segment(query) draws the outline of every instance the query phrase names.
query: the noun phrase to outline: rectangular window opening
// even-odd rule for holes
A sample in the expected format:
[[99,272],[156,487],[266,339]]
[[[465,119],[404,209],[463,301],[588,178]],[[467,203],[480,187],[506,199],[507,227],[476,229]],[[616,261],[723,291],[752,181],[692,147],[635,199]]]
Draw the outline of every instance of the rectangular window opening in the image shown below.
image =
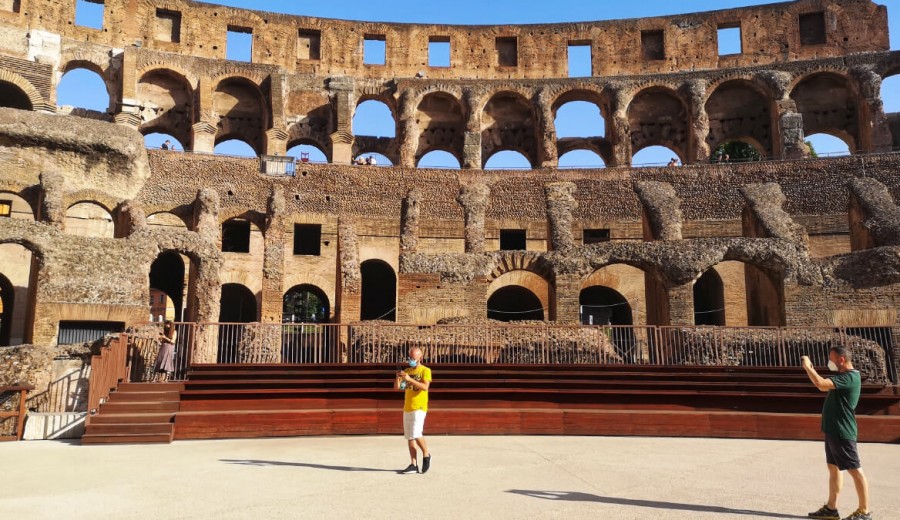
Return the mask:
[[592,76],[592,54],[591,43],[588,41],[575,41],[568,44],[568,77],[588,77]]
[[587,245],[608,242],[611,240],[610,229],[583,229],[583,244]]
[[433,36],[429,38],[428,61],[429,67],[451,67],[451,42],[449,36]]
[[800,38],[801,45],[817,45],[826,43],[826,35],[825,16],[824,12],[816,12],[812,13],[802,14],[799,16]]
[[364,64],[369,65],[386,65],[386,37],[383,35],[374,35],[368,34],[364,36]]
[[527,250],[527,237],[526,230],[522,229],[505,229],[500,231],[500,250],[507,251],[523,251]]
[[497,65],[501,67],[518,67],[517,37],[497,37],[495,44],[497,55]]
[[660,60],[665,59],[664,30],[654,30],[650,31],[641,31],[641,42],[643,58],[646,60]]
[[252,62],[252,44],[253,32],[251,28],[232,26],[228,26],[227,31],[226,54],[226,59],[235,61]]
[[103,29],[104,10],[105,6],[103,0],[76,0],[75,25],[95,29]]
[[103,338],[107,335],[124,331],[124,322],[89,321],[59,321],[59,331],[57,343],[60,345],[66,345],[93,342]]
[[743,50],[742,45],[742,32],[739,24],[719,25],[718,32],[718,54],[721,56],[742,54]]
[[317,30],[305,30],[301,29],[299,32],[298,43],[298,58],[301,60],[321,60],[321,32]]
[[18,13],[20,9],[20,0],[0,0],[0,10],[16,13]]
[[231,220],[222,224],[222,252],[239,253],[250,253],[250,243],[251,225],[249,221],[237,220]]
[[11,217],[12,209],[12,201],[8,200],[0,200],[0,217]]
[[164,41],[176,43],[180,43],[181,15],[179,12],[162,9],[157,9],[156,14],[156,31],[155,38],[160,41]]
[[295,224],[294,229],[294,240],[293,251],[294,255],[311,256],[321,256],[321,224]]

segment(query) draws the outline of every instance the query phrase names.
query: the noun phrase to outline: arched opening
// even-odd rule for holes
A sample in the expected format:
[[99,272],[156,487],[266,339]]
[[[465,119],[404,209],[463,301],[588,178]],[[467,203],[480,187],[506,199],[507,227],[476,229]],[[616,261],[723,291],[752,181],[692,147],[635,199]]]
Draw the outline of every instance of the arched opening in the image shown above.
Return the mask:
[[98,204],[90,202],[80,202],[69,207],[65,214],[64,229],[67,234],[86,237],[107,238],[114,238],[115,234],[115,227],[111,214],[103,207]]
[[710,158],[710,163],[735,163],[759,161],[763,159],[763,155],[759,149],[752,144],[741,141],[730,141],[718,145],[712,152]]
[[230,139],[217,143],[214,148],[214,154],[221,155],[250,158],[254,158],[258,156],[256,151],[251,145],[244,141],[237,139]]
[[165,213],[156,213],[148,216],[146,221],[149,228],[167,231],[182,230],[188,230],[185,222],[175,214],[163,212]]
[[806,136],[806,143],[810,150],[810,156],[815,158],[820,157],[825,157],[846,156],[852,154],[849,144],[844,140],[835,136],[823,133]]
[[[159,317],[181,322],[183,317],[185,278],[185,264],[179,253],[172,251],[167,251],[160,254],[151,266],[149,277],[149,284],[151,291],[151,298],[156,297],[151,303],[151,315],[158,321]],[[168,306],[170,300],[172,305],[171,311]],[[153,294],[154,289],[157,293]]]
[[73,68],[64,74],[57,87],[57,106],[62,107],[70,107],[103,113],[107,113],[110,108],[110,95],[105,82],[101,75],[94,71],[83,68]]
[[670,148],[663,146],[650,146],[640,150],[632,156],[631,165],[635,167],[651,167],[672,165],[674,159],[678,164],[682,163],[680,155]]
[[[416,118],[420,131],[417,156],[428,150],[447,150],[455,152],[458,156],[462,156],[466,121],[465,112],[460,102],[452,95],[445,93],[432,93],[425,96],[419,104]],[[427,167],[445,167],[443,166],[423,166]],[[451,164],[448,160],[447,164]]]
[[324,151],[317,146],[309,143],[302,143],[289,148],[286,154],[287,156],[294,157],[297,162],[306,163],[319,163],[321,164],[328,163],[328,159]]
[[417,168],[450,169],[461,169],[460,161],[452,153],[442,150],[434,150],[427,153],[418,160]]
[[[530,169],[535,162],[537,145],[535,124],[536,120],[532,107],[528,99],[518,93],[512,92],[502,92],[493,96],[486,105],[482,113],[482,160],[486,169],[488,161],[500,151],[516,150],[529,156],[525,161]],[[502,163],[499,167],[508,167]]]
[[222,286],[219,321],[223,325],[219,325],[217,363],[236,363],[239,359],[238,349],[244,336],[246,323],[252,323],[258,320],[257,301],[252,291],[242,284],[228,283]]
[[179,142],[179,150],[185,150],[183,144],[190,142],[192,132],[194,96],[193,89],[188,81],[179,73],[168,70],[155,70],[144,74],[138,84],[137,95],[142,105],[140,130],[144,133],[157,130],[167,134],[171,134],[170,138]]
[[545,316],[543,306],[537,295],[527,288],[519,286],[505,286],[495,291],[488,300],[487,307],[487,315],[488,319],[505,322],[526,321],[543,321]]
[[556,111],[554,122],[557,138],[572,138],[601,137],[605,135],[606,131],[605,119],[599,106],[593,102],[583,101],[570,101],[561,105]]
[[287,323],[324,323],[330,320],[330,305],[327,295],[318,287],[308,284],[304,284],[293,287],[283,296],[283,321]]
[[173,151],[182,151],[186,150],[182,142],[174,136],[169,134],[154,132],[144,136],[145,147],[151,149],[165,149]]
[[0,191],[0,217],[6,217],[30,221],[35,221],[35,214],[31,206],[26,200],[14,193]]
[[218,116],[218,132],[215,139],[217,151],[224,143],[230,140],[240,140],[254,150],[251,155],[246,150],[236,153],[224,150],[216,153],[226,153],[231,155],[258,156],[264,148],[265,132],[269,125],[269,119],[267,107],[265,100],[257,85],[244,78],[229,78],[219,83],[213,96],[212,104],[214,113]]
[[693,284],[694,316],[695,324],[699,326],[722,326],[726,324],[725,317],[726,313],[724,287],[722,279],[715,269],[709,269]]
[[593,168],[603,168],[606,166],[602,157],[597,153],[592,150],[573,150],[566,153],[559,158],[558,167],[562,169]]
[[825,72],[811,75],[800,82],[790,94],[796,104],[797,110],[802,116],[804,136],[822,133],[839,136],[848,143],[851,152],[857,150],[860,124],[860,118],[858,97],[847,78],[836,73]]
[[356,164],[363,165],[381,166],[383,167],[388,166],[393,166],[393,162],[386,156],[380,153],[370,152],[358,154],[355,160]]
[[900,71],[896,71],[893,75],[888,76],[883,79],[881,89],[881,95],[885,114],[900,113]]
[[33,253],[27,248],[19,244],[8,243],[0,245],[0,346],[11,346],[24,344],[29,339],[29,322],[33,319],[31,305],[33,298]]
[[16,85],[12,83],[4,81],[0,81],[0,107],[12,108],[26,110],[33,110],[32,102],[26,93]]
[[365,136],[394,138],[396,135],[396,123],[392,112],[388,105],[382,101],[374,100],[367,100],[358,104],[355,111],[352,122],[353,134],[356,136]]
[[489,157],[484,166],[484,170],[511,169],[532,169],[532,165],[527,157],[520,152],[511,150],[502,150],[495,153]]
[[585,325],[602,325],[625,326],[633,325],[633,318],[631,305],[623,295],[614,289],[603,286],[591,286],[582,290],[579,297],[579,302],[581,313],[581,323]]
[[752,83],[744,80],[732,80],[719,85],[710,96],[705,106],[709,119],[709,132],[707,142],[711,149],[725,142],[753,141],[757,156],[771,156],[772,128],[771,103]]
[[[670,89],[663,87],[652,87],[637,93],[627,110],[630,132],[631,147],[636,157],[638,151],[657,146],[663,146],[671,149],[670,156],[665,159],[664,165],[673,157],[685,159],[689,132],[688,114],[686,104]],[[655,158],[648,160],[634,157],[631,164],[659,163]]]
[[375,320],[396,321],[396,302],[397,278],[392,267],[383,261],[377,260],[369,260],[361,264],[362,291],[361,296],[361,314],[360,318],[362,321]]

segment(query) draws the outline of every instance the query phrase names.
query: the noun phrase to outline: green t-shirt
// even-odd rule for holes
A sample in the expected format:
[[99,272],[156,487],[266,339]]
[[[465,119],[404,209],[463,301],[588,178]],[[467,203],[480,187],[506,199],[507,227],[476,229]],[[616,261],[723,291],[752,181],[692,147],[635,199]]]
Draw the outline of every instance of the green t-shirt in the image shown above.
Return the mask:
[[826,434],[848,440],[857,440],[858,432],[855,411],[859,400],[861,388],[861,379],[859,371],[853,370],[836,375],[832,378],[835,388],[828,392],[824,403],[822,417],[822,431]]

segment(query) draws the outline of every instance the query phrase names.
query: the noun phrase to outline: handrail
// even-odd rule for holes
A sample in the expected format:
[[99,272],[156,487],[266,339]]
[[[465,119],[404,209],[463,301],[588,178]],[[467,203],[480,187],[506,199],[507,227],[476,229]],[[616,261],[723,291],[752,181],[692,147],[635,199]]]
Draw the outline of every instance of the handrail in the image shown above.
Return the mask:
[[35,386],[24,384],[18,384],[11,386],[0,386],[0,394],[15,392],[19,393],[19,397],[18,410],[11,412],[0,412],[0,419],[16,418],[16,426],[15,435],[11,436],[6,436],[0,437],[0,441],[16,441],[21,440],[24,433],[24,423],[26,415],[26,400],[27,392],[34,390]]
[[129,343],[127,334],[119,334],[118,336],[110,339],[106,344],[102,345],[98,354],[92,355],[91,360],[91,372],[89,386],[87,424],[89,424],[92,416],[98,413],[100,405],[107,401],[111,392],[117,388],[119,382],[126,382],[129,371],[130,359],[128,355],[128,347]]

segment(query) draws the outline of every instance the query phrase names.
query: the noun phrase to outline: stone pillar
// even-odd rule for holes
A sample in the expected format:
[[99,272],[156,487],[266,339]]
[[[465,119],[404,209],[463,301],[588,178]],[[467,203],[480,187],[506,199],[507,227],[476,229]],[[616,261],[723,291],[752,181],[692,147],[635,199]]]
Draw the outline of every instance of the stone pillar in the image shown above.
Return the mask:
[[612,118],[607,125],[608,130],[607,137],[612,146],[611,167],[620,166],[626,166],[631,164],[632,150],[630,128],[627,113],[627,108],[632,98],[623,85],[611,86],[613,93],[610,110]]
[[278,155],[282,156],[286,155],[287,147],[288,133],[280,128],[274,128],[267,131],[265,135],[266,139],[264,154],[269,155]]
[[556,321],[561,324],[580,324],[580,296],[582,285],[582,276],[578,274],[557,274],[555,281],[555,297]]
[[462,187],[457,197],[457,202],[463,206],[465,223],[465,253],[470,254],[477,254],[485,252],[485,215],[490,202],[490,190],[485,184],[476,184]]
[[417,97],[415,91],[407,90],[402,93],[398,113],[398,131],[397,136],[399,151],[399,167],[414,169],[416,165],[416,155],[418,148],[420,134],[420,130],[416,121],[416,117],[417,107],[415,103]]
[[851,70],[851,74],[859,82],[862,101],[859,108],[859,140],[857,147],[860,151],[868,153],[883,152],[890,152],[893,146],[891,130],[885,113],[881,94],[882,78],[869,67],[858,67]]
[[127,126],[137,129],[141,123],[140,108],[141,103],[137,98],[137,68],[138,70],[136,51],[134,47],[128,47],[124,49],[122,57],[122,81],[121,90],[122,94],[121,101],[115,110],[114,117],[115,122],[120,125]]
[[216,132],[216,127],[210,123],[204,121],[192,125],[192,136],[191,151],[201,153],[214,153]]
[[[187,313],[193,321],[200,323],[216,323],[219,318],[221,302],[221,287],[220,272],[222,260],[220,256],[208,256],[193,264],[190,273],[188,303]],[[211,188],[204,188],[199,191],[194,204],[194,229],[202,241],[213,247],[219,243],[220,227],[218,221],[220,203],[218,193]],[[217,326],[198,326],[195,336],[192,363],[215,363],[218,345],[217,338],[218,330]]]
[[644,241],[662,240],[667,241],[682,240],[682,223],[683,217],[680,208],[680,200],[671,184],[653,181],[635,182],[635,190],[642,204],[643,209]]
[[38,220],[45,222],[57,228],[62,229],[64,222],[66,209],[63,204],[63,195],[66,189],[65,177],[59,174],[52,172],[42,172],[39,177],[41,187]]
[[696,79],[686,83],[682,89],[690,104],[691,126],[691,132],[688,144],[687,156],[684,163],[705,163],[709,161],[711,151],[707,141],[710,131],[708,115],[705,108],[705,102],[708,84],[706,80]]
[[674,326],[695,326],[693,294],[693,281],[683,285],[671,286],[667,289],[670,324]]
[[417,189],[412,189],[403,202],[401,220],[400,253],[416,253],[418,244],[420,220],[420,210],[421,192]]
[[137,232],[146,230],[147,226],[145,213],[141,205],[133,200],[129,200],[124,202],[117,207],[116,216],[117,223],[116,227],[117,231],[117,238],[124,238],[132,235]]
[[468,114],[464,139],[462,169],[482,169],[482,135],[481,131],[482,121],[482,109],[479,96],[471,89],[464,90],[463,101]]
[[337,291],[338,299],[336,303],[335,316],[339,323],[348,323],[360,320],[361,302],[361,274],[360,267],[358,237],[353,218],[342,214],[338,221],[338,286]]
[[284,214],[286,205],[283,186],[275,185],[269,198],[264,241],[263,275],[261,297],[261,322],[266,323],[282,323],[283,299],[285,232]]
[[576,185],[571,182],[548,183],[545,188],[547,211],[550,226],[551,242],[551,250],[569,250],[575,247],[573,232],[573,212],[579,206],[574,196]]
[[809,149],[805,143],[802,115],[797,112],[796,104],[790,97],[790,85],[793,77],[788,73],[780,71],[764,71],[757,74],[757,78],[769,86],[773,94],[772,123],[772,145],[773,157],[777,159],[796,159],[808,157]]
[[331,134],[332,164],[350,164],[353,159],[353,150],[354,138],[352,126],[352,121],[354,110],[352,95],[354,87],[354,82],[352,78],[342,77],[333,77],[328,80],[328,88],[332,96],[333,110],[336,123],[336,131]]
[[537,119],[537,164],[543,168],[557,168],[559,162],[557,144],[557,134],[555,128],[552,110],[552,93],[546,88],[540,91],[537,98],[537,109],[536,113]]

